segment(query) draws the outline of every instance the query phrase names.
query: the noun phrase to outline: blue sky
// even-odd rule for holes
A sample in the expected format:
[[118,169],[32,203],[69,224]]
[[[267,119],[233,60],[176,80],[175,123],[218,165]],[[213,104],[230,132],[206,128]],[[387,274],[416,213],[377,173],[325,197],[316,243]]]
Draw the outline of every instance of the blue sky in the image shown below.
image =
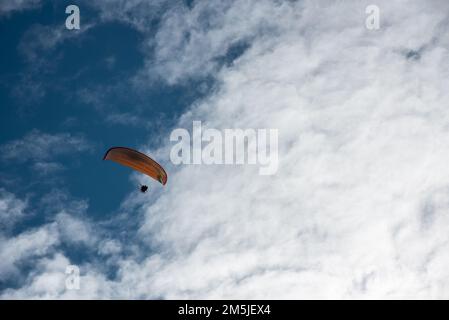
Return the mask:
[[[65,134],[82,137],[86,144],[86,151],[78,154],[69,151],[61,157],[47,159],[59,163],[65,168],[43,179],[29,161],[5,161],[2,165],[2,184],[7,184],[9,189],[20,196],[31,197],[30,201],[35,201],[51,189],[61,189],[76,198],[89,200],[89,215],[100,219],[113,212],[128,193],[137,187],[128,180],[129,170],[101,161],[104,153],[110,146],[128,146],[136,148],[145,143],[155,146],[159,145],[161,134],[169,128],[185,108],[202,94],[197,88],[203,81],[210,85],[206,79],[195,79],[179,85],[167,85],[155,78],[153,84],[143,90],[136,89],[129,80],[144,64],[142,42],[144,37],[133,28],[121,22],[98,23],[98,12],[87,5],[82,6],[82,25],[95,24],[92,28],[68,39],[59,45],[46,49],[38,46],[33,29],[45,32],[44,28],[54,28],[68,34],[75,31],[64,30],[65,8],[70,2],[47,2],[35,10],[21,12],[1,19],[2,39],[1,79],[1,145],[22,138],[34,130],[42,134]],[[118,120],[121,114],[128,117],[128,123]],[[154,24],[157,29],[157,18]],[[8,184],[9,179],[15,180]]]
[[[73,2],[48,1],[33,9],[2,16],[0,22],[2,44],[0,74],[1,135],[0,142],[3,151],[11,153],[2,159],[0,178],[1,187],[21,198],[26,199],[28,206],[33,208],[33,215],[15,226],[10,235],[17,235],[53,220],[55,212],[47,209],[46,196],[57,193],[61,202],[80,202],[86,204],[86,215],[93,221],[107,221],[116,214],[121,204],[129,193],[138,192],[138,184],[130,180],[130,170],[102,160],[105,151],[112,146],[127,146],[137,148],[143,145],[157,147],[176,119],[195,100],[205,94],[211,83],[211,79],[199,78],[175,85],[169,85],[155,77],[150,85],[139,89],[130,82],[144,64],[144,59],[151,59],[151,53],[142,54],[144,37],[134,28],[119,21],[101,22],[98,11],[84,2],[77,3],[81,8],[82,27],[80,31],[65,30],[65,7]],[[74,261],[82,262],[96,258],[92,252],[78,247],[68,247],[64,249]],[[46,46],[44,37],[57,29],[67,38],[54,45]],[[2,282],[1,289],[16,285],[14,281]],[[150,189],[161,187],[156,183],[150,185]],[[156,31],[158,22],[156,17],[153,23]],[[23,272],[30,271],[24,264]],[[36,151],[30,146],[38,144]],[[93,25],[85,32],[86,25]]]
[[[285,299],[449,298],[449,171],[447,167],[449,136],[449,73],[448,2],[443,0],[419,1],[376,1],[380,20],[379,29],[369,27],[372,1],[312,1],[231,0],[189,1],[139,0],[79,1],[81,30],[65,29],[65,7],[73,2],[44,0],[7,0],[0,3],[0,299],[192,298],[201,299]],[[170,133],[177,128],[190,130],[194,120],[214,129],[272,129],[278,131],[279,168],[273,175],[259,175],[256,165],[174,165],[170,160]],[[151,155],[166,168],[169,178],[166,186],[101,158],[110,146],[131,146]],[[72,264],[80,268],[80,289],[74,290],[66,287],[66,268]],[[140,194],[139,183],[149,184],[149,193]]]
[[[190,105],[214,88],[214,79],[207,74],[189,77],[176,83],[169,83],[157,74],[141,75],[144,66],[153,63],[153,45],[147,42],[157,34],[160,15],[145,21],[148,29],[144,32],[119,19],[105,19],[101,17],[101,9],[86,2],[77,2],[81,10],[81,30],[69,30],[65,29],[65,8],[71,1],[43,1],[35,5],[20,7],[4,12],[0,20],[2,46],[0,66],[1,146],[3,154],[1,161],[0,180],[2,191],[26,203],[26,217],[4,230],[9,237],[16,237],[54,221],[61,210],[99,225],[106,237],[126,240],[133,237],[139,224],[128,220],[139,213],[131,211],[123,217],[122,208],[129,196],[139,192],[139,183],[130,177],[131,173],[129,169],[101,160],[105,152],[110,146],[157,148],[168,139],[169,132],[180,116]],[[95,249],[61,242],[57,245],[73,263],[82,264],[100,260]],[[23,284],[24,276],[32,271],[35,260],[17,262],[21,274],[1,279],[0,290],[17,287]],[[228,65],[247,49],[245,42],[238,42],[216,58],[216,65]],[[149,184],[149,202],[160,186],[152,181],[142,181]],[[102,265],[106,277],[114,277],[114,267]],[[166,157],[158,160],[165,165],[169,165]],[[188,8],[190,2],[176,4]],[[144,84],[139,83],[139,76],[144,77]]]

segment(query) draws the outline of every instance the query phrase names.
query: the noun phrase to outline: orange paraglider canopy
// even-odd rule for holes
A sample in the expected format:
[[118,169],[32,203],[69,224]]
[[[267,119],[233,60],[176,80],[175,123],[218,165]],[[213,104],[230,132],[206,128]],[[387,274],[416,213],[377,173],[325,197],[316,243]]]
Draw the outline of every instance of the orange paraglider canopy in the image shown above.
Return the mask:
[[111,160],[118,163],[131,168],[142,173],[147,175],[158,181],[164,186],[167,182],[167,175],[164,169],[155,161],[146,155],[138,151],[129,148],[123,147],[111,147],[105,154],[103,160]]

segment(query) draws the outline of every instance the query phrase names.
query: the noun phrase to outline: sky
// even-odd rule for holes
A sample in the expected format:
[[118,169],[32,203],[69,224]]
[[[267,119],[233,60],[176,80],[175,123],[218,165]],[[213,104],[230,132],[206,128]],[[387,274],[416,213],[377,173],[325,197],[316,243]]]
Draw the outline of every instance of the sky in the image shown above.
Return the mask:
[[[449,3],[443,0],[237,1],[154,1],[134,0],[82,1],[4,0],[0,4],[0,299],[449,299],[449,144]],[[177,128],[192,129],[192,121],[200,121],[209,128],[278,129],[278,172],[261,176],[253,165],[177,165],[170,160],[170,133]],[[164,187],[147,177],[101,158],[110,146],[126,146],[146,152],[164,166],[170,178]],[[67,30],[65,8],[74,3],[80,10],[80,30]],[[367,5],[376,5],[379,10],[379,28],[367,28]],[[67,266],[79,267],[79,288],[67,287]],[[150,191],[141,195],[138,184],[147,184]]]

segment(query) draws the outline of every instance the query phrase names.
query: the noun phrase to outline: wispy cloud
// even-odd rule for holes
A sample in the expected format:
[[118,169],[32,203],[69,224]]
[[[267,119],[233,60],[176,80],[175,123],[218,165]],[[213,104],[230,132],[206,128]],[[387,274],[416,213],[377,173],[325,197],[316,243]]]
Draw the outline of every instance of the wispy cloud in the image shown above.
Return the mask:
[[[76,30],[67,30],[64,24],[48,25],[34,24],[24,33],[17,48],[18,52],[25,62],[27,67],[20,74],[20,82],[15,87],[11,88],[12,95],[16,98],[17,102],[21,102],[26,105],[36,105],[42,98],[46,96],[48,89],[56,87],[54,82],[44,80],[46,76],[53,75],[63,57],[63,53],[58,51],[65,42],[72,40],[80,40],[81,36],[90,30],[96,24],[89,22],[85,22],[82,29]],[[80,72],[68,76],[69,79],[79,76]]]
[[[227,55],[229,50],[244,42],[250,43],[253,37],[265,35],[275,35],[279,26],[278,19],[289,11],[288,5],[280,6],[273,12],[273,6],[265,1],[257,5],[253,2],[238,1],[234,2],[215,2],[198,2],[191,8],[184,6],[176,7],[167,12],[157,33],[154,41],[155,51],[155,58],[147,61],[147,72],[156,74],[171,84],[187,80],[193,77],[204,77],[217,72],[223,58]],[[241,12],[252,12],[246,19],[242,19]],[[270,14],[278,15],[267,19]]]
[[18,48],[19,53],[24,57],[26,61],[35,67],[42,66],[48,67],[53,62],[46,57],[66,41],[76,39],[80,39],[78,38],[96,25],[91,22],[85,22],[82,29],[67,30],[64,24],[52,25],[48,25],[34,24],[24,33],[20,41]]
[[128,113],[112,113],[114,114],[110,114],[106,117],[106,121],[111,123],[114,124],[126,125],[137,126],[144,126],[148,125],[148,121],[146,121],[141,117]]
[[154,22],[158,19],[172,6],[182,6],[182,3],[175,3],[164,0],[144,1],[136,0],[138,1],[120,0],[112,0],[105,2],[101,1],[97,2],[89,2],[89,4],[99,10],[101,20],[105,22],[116,21],[120,21],[134,27],[141,32],[145,33],[150,32],[154,27]]
[[55,162],[38,162],[34,163],[33,168],[40,176],[45,176],[57,173],[62,171],[65,169],[63,165],[59,163]]
[[27,201],[20,200],[13,194],[9,192],[2,188],[0,188],[0,233],[6,231],[12,227],[26,216],[26,209],[28,205]]
[[44,133],[38,130],[33,130],[21,138],[10,142],[0,145],[1,159],[5,161],[15,161],[20,162],[34,161],[42,165],[42,161],[52,160],[56,157],[69,154],[89,151],[93,148],[92,144],[81,135],[68,133],[58,133],[54,134]]
[[0,4],[0,15],[10,14],[14,12],[19,11],[36,8],[40,6],[41,4],[41,0],[8,0],[6,1],[2,1]]
[[[66,257],[64,253],[68,248],[77,248],[103,257],[103,262],[107,262],[109,256],[119,254],[121,250],[120,241],[106,237],[99,226],[94,225],[86,216],[87,204],[82,201],[75,201],[61,191],[56,191],[48,194],[42,203],[34,204],[34,208],[29,208],[28,202],[22,200],[15,195],[0,188],[0,292],[8,292],[6,284],[23,285],[27,286],[31,283],[38,282],[39,287],[44,286],[45,290],[54,285],[64,291],[65,287],[65,269],[70,263],[70,258]],[[15,223],[25,219],[27,210],[38,211],[41,216],[45,214],[47,217],[41,225],[36,225],[32,228],[11,234],[8,231]],[[31,265],[35,266],[35,270],[27,275],[23,271]],[[39,273],[43,271],[53,273],[51,278]],[[56,283],[50,279],[55,277],[64,281]],[[42,278],[50,281],[49,283],[41,282]],[[55,260],[61,262],[55,266]],[[47,268],[49,264],[54,267]],[[46,296],[51,292],[45,292]]]

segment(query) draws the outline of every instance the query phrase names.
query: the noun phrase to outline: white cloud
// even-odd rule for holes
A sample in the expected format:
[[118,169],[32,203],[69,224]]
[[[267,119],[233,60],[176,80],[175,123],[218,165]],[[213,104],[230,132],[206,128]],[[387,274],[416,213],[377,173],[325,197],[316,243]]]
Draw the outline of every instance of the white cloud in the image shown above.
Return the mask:
[[115,240],[108,239],[103,241],[99,244],[99,248],[98,250],[99,254],[104,255],[115,255],[119,254],[122,250],[122,246],[119,241]]
[[61,237],[66,243],[81,244],[91,245],[96,239],[96,235],[88,222],[78,218],[65,212],[61,212],[55,217]]
[[[375,32],[365,29],[365,2],[355,1],[326,3],[309,2],[235,1],[220,15],[214,13],[212,4],[199,4],[192,10],[176,8],[165,16],[158,34],[156,57],[163,63],[160,72],[170,84],[211,72],[220,85],[203,101],[194,105],[180,120],[178,125],[189,128],[192,120],[201,120],[216,128],[279,128],[280,165],[277,176],[259,176],[254,167],[186,166],[170,171],[169,183],[160,194],[145,205],[138,236],[143,245],[137,255],[118,258],[118,278],[107,281],[95,265],[86,265],[81,290],[76,297],[193,298],[443,298],[449,297],[448,262],[449,173],[447,167],[449,136],[447,110],[449,79],[447,24],[449,7],[445,1],[415,2],[378,2],[381,12],[381,29]],[[51,285],[55,275],[45,267],[28,281],[30,285],[4,293],[8,297],[65,297],[65,293]],[[251,45],[240,59],[216,72],[214,60],[237,39],[250,39]],[[418,59],[406,59],[409,50],[421,52]],[[156,152],[168,158],[169,144],[168,143]],[[190,40],[181,40],[185,30],[191,31]],[[131,208],[142,199],[130,197]]]
[[[194,77],[207,76],[217,71],[219,58],[223,58],[229,49],[236,45],[251,41],[254,37],[276,36],[279,31],[279,19],[289,19],[292,12],[287,4],[279,5],[263,1],[258,3],[245,1],[228,2],[212,1],[198,2],[191,8],[180,6],[173,8],[165,14],[161,27],[158,31],[154,40],[155,52],[155,58],[147,63],[148,72],[157,74],[171,84]],[[251,14],[243,16],[241,12],[251,12]]]
[[[442,266],[446,263],[447,229],[444,223],[430,222],[425,233],[419,226],[425,205],[438,189],[444,199],[449,179],[445,164],[449,155],[442,146],[448,143],[445,105],[449,98],[444,88],[448,86],[448,53],[443,26],[447,27],[448,7],[442,2],[433,2],[433,6],[411,3],[407,6],[384,2],[379,3],[382,13],[381,30],[371,34],[364,26],[364,6],[359,2],[339,2],[324,7],[310,2],[276,5],[258,1],[253,11],[261,13],[277,25],[275,36],[255,33],[249,49],[234,65],[218,73],[220,88],[181,119],[181,124],[188,129],[192,119],[202,119],[214,128],[279,128],[281,165],[278,174],[270,178],[258,176],[252,168],[185,167],[171,176],[166,192],[147,208],[147,218],[140,231],[150,245],[161,249],[162,255],[156,267],[144,269],[153,275],[141,287],[141,294],[155,292],[168,298],[349,298],[448,297],[446,276]],[[425,47],[419,60],[409,61],[401,51]],[[250,12],[237,4],[231,12],[245,21]],[[443,200],[436,215],[447,216],[449,208]],[[213,28],[206,28],[205,39],[216,39]],[[209,52],[191,58],[209,63]],[[189,52],[180,50],[177,60],[189,59]],[[222,36],[233,30],[234,25],[224,25]],[[145,289],[151,282],[152,290]]]

